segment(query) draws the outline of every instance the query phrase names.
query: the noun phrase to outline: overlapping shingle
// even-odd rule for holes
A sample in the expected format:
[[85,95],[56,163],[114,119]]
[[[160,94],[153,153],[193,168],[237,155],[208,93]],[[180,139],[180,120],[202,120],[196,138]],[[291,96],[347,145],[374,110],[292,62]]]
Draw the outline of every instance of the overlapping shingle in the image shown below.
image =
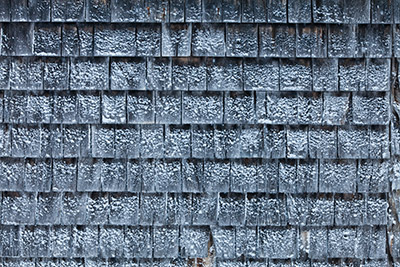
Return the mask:
[[400,261],[398,221],[400,163],[400,146],[398,86],[399,27],[400,17],[399,1],[367,0],[346,1],[326,0],[301,1],[257,0],[189,0],[163,1],[91,0],[40,0],[0,1],[0,266],[190,266],[260,267],[265,266],[398,266]]

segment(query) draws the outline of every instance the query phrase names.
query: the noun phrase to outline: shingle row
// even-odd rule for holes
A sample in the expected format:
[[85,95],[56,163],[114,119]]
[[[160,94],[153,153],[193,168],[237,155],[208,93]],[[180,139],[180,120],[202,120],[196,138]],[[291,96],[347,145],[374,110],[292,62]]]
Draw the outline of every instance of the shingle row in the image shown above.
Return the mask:
[[[372,159],[389,158],[390,154],[389,126],[321,127],[303,126],[240,125],[220,126],[207,125],[203,126],[197,125],[138,125],[120,127],[108,126],[69,125],[28,126],[3,124],[0,128],[0,156],[23,157],[64,158],[87,157],[92,155],[96,157],[119,158],[267,158],[283,158],[302,159],[311,158]],[[392,146],[394,155],[398,155],[398,139],[394,139]]]
[[[56,266],[81,267],[96,267],[100,266],[105,267],[158,267],[162,266],[171,267],[185,267],[189,264],[202,264],[207,261],[201,258],[197,258],[187,259],[183,258],[171,259],[161,259],[157,258],[151,259],[133,259],[111,258],[106,259],[97,257],[93,258],[56,258],[52,259],[48,258],[11,258],[5,257],[0,260],[3,267],[14,267],[18,266],[31,267]],[[274,259],[237,259],[233,260],[227,259],[217,259],[213,264],[218,267],[295,267],[345,267],[349,266],[360,267],[378,267],[387,266],[388,262],[384,259],[378,260],[342,259],[316,260],[292,260],[288,259],[284,260]],[[395,264],[399,264],[396,260]],[[399,265],[393,265],[397,267]]]
[[109,92],[105,91],[53,92],[0,91],[0,121],[7,123],[47,124],[51,123],[76,124],[161,124],[252,124],[327,125],[389,125],[390,113],[390,94],[383,92],[368,93],[364,92],[271,92],[193,92],[171,91],[148,92],[138,91],[121,92],[115,91]]
[[119,56],[187,57],[191,56],[244,57],[323,58],[345,58],[349,57],[362,58],[384,58],[400,56],[400,25],[346,25],[292,24],[165,24],[102,24],[98,25],[86,24],[21,23],[1,23],[2,33],[1,55],[14,56]]
[[[350,266],[359,267],[378,267],[387,266],[389,262],[385,259],[377,260],[369,260],[347,259],[313,260],[265,260],[267,261],[259,260],[255,261],[249,260],[247,261],[239,259],[235,260],[225,260],[221,259],[216,261],[216,266],[221,267],[267,267],[265,266],[274,267],[346,267]],[[399,265],[395,265],[396,267]]]
[[247,1],[235,0],[222,1],[206,0],[186,0],[168,1],[162,0],[150,1],[106,0],[102,1],[94,0],[57,0],[53,1],[39,0],[31,0],[27,1],[1,1],[0,21],[66,21],[115,22],[219,22],[251,22],[292,23],[296,22],[303,23],[313,22],[320,23],[400,23],[399,1],[369,0],[361,0],[350,2],[335,1],[303,0],[276,1],[256,0]]
[[227,193],[125,193],[53,193],[3,192],[1,203],[1,223],[6,225],[97,225],[202,225],[241,226],[284,226],[288,225],[297,226],[334,226],[387,225],[388,207],[387,200],[384,194],[357,195],[353,196],[324,194],[298,195],[267,194],[263,193],[253,194]]
[[[0,191],[57,192],[90,192],[95,191],[128,192],[231,192],[306,193],[357,193],[389,192],[389,181],[394,183],[396,189],[397,171],[400,165],[398,162],[370,160],[322,160],[318,161],[245,159],[241,160],[201,160],[191,159],[187,160],[167,159],[132,160],[98,159],[87,158],[78,160],[72,159],[55,160],[33,159],[16,159],[2,158],[0,162]],[[392,175],[391,170],[395,170],[396,174]]]
[[1,231],[2,256],[9,257],[60,257],[65,258],[72,257],[129,258],[175,258],[179,256],[185,256],[195,258],[208,256],[208,244],[211,232],[215,248],[216,258],[235,259],[241,256],[248,258],[290,259],[295,258],[308,251],[312,259],[340,258],[373,259],[383,259],[387,256],[385,243],[386,231],[385,227],[331,228],[312,228],[299,230],[295,228],[278,227],[274,228],[264,227],[235,228],[231,227],[212,227],[210,232],[209,227],[186,227],[180,228],[171,226],[157,227],[79,226],[70,227],[66,226],[53,227],[39,226],[34,227],[26,226],[2,226]]
[[11,58],[3,57],[0,61],[0,89],[27,90],[143,90],[238,91],[375,91],[390,91],[390,59],[253,59],[225,58],[111,58],[66,58],[15,57]]

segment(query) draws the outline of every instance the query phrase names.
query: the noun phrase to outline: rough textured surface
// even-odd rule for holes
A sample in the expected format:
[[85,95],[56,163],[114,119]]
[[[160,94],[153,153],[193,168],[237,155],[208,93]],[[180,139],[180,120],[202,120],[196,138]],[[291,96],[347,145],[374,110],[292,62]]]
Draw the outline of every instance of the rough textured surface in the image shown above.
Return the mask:
[[400,266],[400,97],[398,59],[400,53],[400,0],[135,0],[0,0],[0,267],[62,266],[157,267],[166,266],[187,267],[367,267]]

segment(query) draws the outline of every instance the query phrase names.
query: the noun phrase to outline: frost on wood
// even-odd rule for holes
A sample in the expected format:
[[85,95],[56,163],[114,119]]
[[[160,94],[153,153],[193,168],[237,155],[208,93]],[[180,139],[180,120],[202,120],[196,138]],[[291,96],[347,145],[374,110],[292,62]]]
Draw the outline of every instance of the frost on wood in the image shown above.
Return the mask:
[[400,101],[398,59],[400,52],[400,0],[222,0],[139,0],[0,0],[0,266],[136,266],[269,267],[400,266],[400,194]]

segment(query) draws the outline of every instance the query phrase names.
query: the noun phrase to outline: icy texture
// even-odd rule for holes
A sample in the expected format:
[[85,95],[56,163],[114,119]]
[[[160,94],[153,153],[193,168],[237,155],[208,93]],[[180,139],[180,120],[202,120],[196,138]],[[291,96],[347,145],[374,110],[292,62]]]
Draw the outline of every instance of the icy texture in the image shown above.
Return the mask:
[[53,26],[46,24],[36,24],[34,36],[34,55],[56,56],[61,54],[61,27],[56,25],[57,26]]
[[190,92],[188,93],[183,93],[183,105],[182,109],[183,117],[182,119],[183,123],[222,123],[222,94],[215,92],[202,93],[198,92]]
[[344,59],[339,61],[339,91],[365,91],[366,89],[367,81],[366,74],[365,61],[360,59],[361,60],[352,60]]
[[249,93],[241,93],[231,92],[225,94],[225,98],[224,117],[226,123],[233,123],[237,124],[248,123],[253,123],[255,118],[253,94]]
[[296,57],[326,57],[327,51],[327,33],[326,26],[305,26],[297,25],[297,40]]
[[156,121],[158,123],[172,123],[177,124],[181,122],[181,92],[177,91],[172,92],[157,92],[156,97],[156,107],[155,105]]
[[39,59],[31,58],[27,57],[23,57],[18,60],[14,60],[11,64],[10,77],[10,85],[11,89],[18,90],[26,90],[28,89],[37,90],[42,88],[43,75],[42,70],[42,61]]
[[70,86],[72,90],[104,90],[108,88],[108,60],[104,59],[74,59],[71,63]]
[[105,22],[110,21],[111,17],[110,6],[110,0],[88,0],[87,3],[87,20],[93,22]]
[[249,90],[272,91],[278,91],[279,87],[279,60],[262,59],[258,59],[254,60],[250,59],[245,59],[243,69],[244,90]]
[[127,96],[127,109],[128,121],[131,123],[151,123],[155,121],[155,107],[153,93],[151,92],[141,92],[135,91],[137,92],[133,92]]
[[347,119],[347,114],[350,110],[350,95],[346,93],[339,94],[335,93],[325,93],[324,96],[323,118],[323,122],[329,125],[342,125],[346,123]]
[[145,88],[146,63],[144,59],[138,58],[140,59],[116,59],[112,60],[111,65],[111,90],[144,90]]
[[358,25],[343,25],[339,26],[333,24],[328,26],[328,57],[337,57],[341,58],[348,57],[355,57],[359,56],[359,50],[360,46],[358,42]]
[[146,89],[151,90],[170,90],[172,86],[172,79],[171,75],[172,71],[172,61],[167,58],[149,58],[147,61],[147,68],[146,85]]
[[83,21],[84,17],[84,5],[85,1],[83,0],[55,0],[54,2],[53,0],[53,5],[52,20],[55,21]]
[[293,23],[310,23],[312,19],[311,14],[311,8],[312,10],[311,2],[306,0],[297,1],[293,0],[289,0],[287,4],[288,6],[288,22]]
[[257,28],[252,24],[239,24],[241,25],[233,24],[228,24],[227,29],[227,34],[226,38],[227,42],[226,53],[228,57],[232,56],[237,57],[256,57],[258,52],[257,33]]
[[206,69],[204,64],[204,60],[200,58],[177,58],[173,60],[172,75],[172,86],[173,90],[206,90]]
[[14,55],[27,56],[32,55],[33,49],[34,23],[20,23],[16,24],[12,23],[13,24],[4,24],[2,27],[2,32],[1,55],[9,55],[16,56]]
[[124,93],[104,93],[102,96],[102,123],[107,124],[113,123],[118,124],[125,123],[126,121],[126,98]]
[[69,71],[68,61],[64,59],[60,59],[60,60],[55,59],[55,60],[50,59],[45,62],[44,66],[43,81],[43,85],[44,89],[51,90],[60,90],[67,89],[68,87],[68,69]]
[[270,24],[268,25],[260,25],[259,30],[259,57],[294,57],[296,52],[296,29],[294,26],[286,25],[282,25],[274,26]]
[[356,184],[356,161],[345,161],[329,160],[325,160],[320,163],[320,168],[319,191],[323,192],[352,193],[355,192]]
[[162,56],[190,56],[191,49],[191,45],[190,43],[191,39],[190,37],[192,29],[191,24],[163,24],[162,29]]
[[32,0],[10,1],[0,0],[0,135],[0,266],[157,267],[166,266],[277,267],[400,266],[399,218],[400,152],[398,65],[396,58],[400,53],[400,19],[399,1],[282,0],[153,0]]
[[368,128],[362,127],[347,127],[345,128],[338,129],[338,152],[339,158],[368,158],[369,140],[369,133]]
[[352,104],[353,120],[354,124],[387,124],[389,119],[389,103],[388,96],[384,94],[370,94],[368,95],[360,93],[358,94],[353,94]]
[[141,157],[157,158],[162,156],[164,152],[163,135],[164,130],[162,126],[143,125],[141,129],[141,136],[140,153]]
[[165,157],[172,158],[188,158],[190,155],[190,140],[191,136],[189,127],[185,126],[181,127],[182,126],[170,126],[166,128],[165,135]]
[[214,91],[238,91],[242,90],[243,86],[242,69],[242,60],[236,59],[214,58],[206,61],[207,67],[207,90]]
[[161,39],[161,30],[159,26],[141,25],[143,26],[138,26],[136,30],[136,55],[139,56],[160,56],[161,50],[160,48],[161,44],[160,45]]
[[338,59],[314,59],[312,67],[313,73],[313,91],[338,91]]
[[192,52],[193,56],[225,56],[225,31],[223,26],[216,25],[198,24],[193,25],[192,42]]
[[113,56],[134,56],[136,51],[135,44],[136,39],[135,32],[135,28],[131,26],[127,26],[123,27],[114,25],[112,24],[111,26],[107,25],[103,26],[96,26],[94,30],[94,55],[96,56],[100,55]]

